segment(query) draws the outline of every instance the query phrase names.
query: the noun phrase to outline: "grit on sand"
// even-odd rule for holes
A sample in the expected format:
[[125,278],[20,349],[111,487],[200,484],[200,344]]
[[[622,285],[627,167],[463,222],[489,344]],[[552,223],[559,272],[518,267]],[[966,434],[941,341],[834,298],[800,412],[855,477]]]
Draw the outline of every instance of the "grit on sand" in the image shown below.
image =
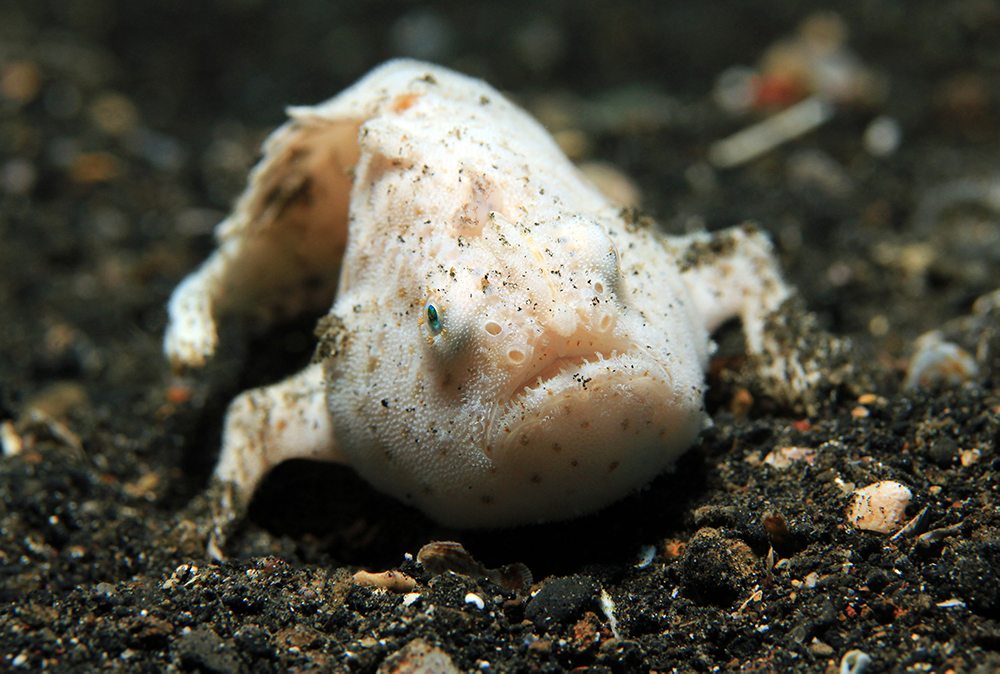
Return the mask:
[[[977,300],[1000,287],[1000,208],[997,204],[1000,8],[993,2],[864,3],[836,17],[791,3],[513,3],[441,5],[220,0],[207,3],[25,2],[0,6],[0,428],[6,455],[0,462],[0,660],[5,668],[239,671],[411,671],[421,663],[438,671],[839,671],[846,653],[877,671],[1000,671],[1000,553],[997,487],[1000,398],[996,312]],[[754,221],[771,234],[785,271],[822,329],[850,339],[866,388],[830,385],[814,410],[787,409],[761,393],[742,354],[738,326],[721,331],[707,401],[714,424],[668,475],[599,514],[573,522],[492,532],[449,531],[372,490],[345,468],[298,463],[279,466],[259,492],[248,523],[229,543],[229,561],[211,562],[196,526],[226,404],[239,391],[279,380],[309,362],[315,316],[260,333],[233,329],[215,362],[195,379],[174,380],[160,352],[169,291],[212,250],[211,227],[227,213],[267,132],[282,121],[285,104],[323,101],[385,59],[399,54],[428,59],[485,78],[542,119],[576,160],[611,162],[629,175],[643,195],[643,207],[668,233]],[[725,166],[712,144],[818,92],[831,102],[831,117],[816,129],[737,166]],[[852,489],[884,480],[899,481],[913,492],[904,520],[916,519],[899,537],[858,530],[845,517]],[[903,387],[918,336],[936,328],[978,362],[940,385]],[[503,574],[433,573],[412,558],[432,540],[457,540],[486,569],[524,564],[537,584],[533,596]],[[408,594],[355,583],[360,569],[405,572],[417,581]],[[722,98],[749,80],[752,99]],[[828,68],[850,86],[830,85]],[[778,454],[800,458],[775,467]]]

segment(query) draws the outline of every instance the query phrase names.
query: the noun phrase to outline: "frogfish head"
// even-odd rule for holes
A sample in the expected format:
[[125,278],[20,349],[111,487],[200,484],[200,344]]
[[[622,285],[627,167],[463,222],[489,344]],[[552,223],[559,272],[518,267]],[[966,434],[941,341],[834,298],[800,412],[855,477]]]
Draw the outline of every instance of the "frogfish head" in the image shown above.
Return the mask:
[[330,364],[329,400],[339,438],[356,469],[379,488],[417,506],[443,523],[471,527],[505,526],[574,517],[601,508],[651,480],[688,447],[703,426],[701,366],[677,368],[675,360],[696,358],[664,336],[658,316],[632,298],[636,294],[615,240],[604,223],[557,212],[536,221],[516,221],[499,210],[489,210],[478,227],[466,227],[460,236],[440,237],[430,246],[431,232],[412,231],[395,244],[404,248],[408,237],[424,238],[422,255],[396,253],[395,272],[380,279],[377,302],[356,302],[348,291],[335,306],[348,328],[343,350]]

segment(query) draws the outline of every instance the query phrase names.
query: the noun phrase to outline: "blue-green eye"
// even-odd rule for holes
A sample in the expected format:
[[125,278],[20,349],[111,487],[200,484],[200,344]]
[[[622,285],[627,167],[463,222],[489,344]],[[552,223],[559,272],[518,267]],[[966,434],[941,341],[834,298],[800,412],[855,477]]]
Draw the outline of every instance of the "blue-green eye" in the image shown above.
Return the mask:
[[427,303],[426,308],[426,314],[429,328],[432,334],[436,335],[440,333],[442,329],[440,315],[438,310],[433,303]]

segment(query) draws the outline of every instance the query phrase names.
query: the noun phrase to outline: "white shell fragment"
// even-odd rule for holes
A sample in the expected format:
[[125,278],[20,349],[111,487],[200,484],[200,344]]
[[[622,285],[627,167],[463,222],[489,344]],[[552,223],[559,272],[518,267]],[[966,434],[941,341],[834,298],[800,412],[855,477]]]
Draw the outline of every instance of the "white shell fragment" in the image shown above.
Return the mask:
[[713,144],[709,148],[709,162],[720,168],[732,168],[748,162],[788,141],[803,135],[815,129],[831,119],[836,111],[834,105],[825,99],[818,97],[810,97],[768,118]]
[[634,567],[640,569],[648,567],[654,560],[656,553],[656,547],[651,545],[646,545],[641,547],[637,555],[637,558]]
[[932,331],[920,336],[915,342],[915,352],[910,362],[904,384],[904,388],[909,390],[922,386],[944,385],[948,387],[956,387],[977,377],[979,372],[975,359],[967,352],[956,344],[944,340],[940,332]]
[[616,606],[610,594],[602,587],[599,599],[599,605],[603,614],[607,619],[613,636],[617,639],[621,637],[618,627],[618,621],[615,614]]
[[905,511],[912,497],[910,489],[900,483],[893,481],[882,481],[854,491],[853,499],[848,511],[847,518],[850,524],[857,528],[884,534],[890,534],[898,528],[905,517]]
[[864,674],[872,662],[872,658],[866,653],[860,650],[851,650],[844,654],[841,660],[839,670],[840,674]]
[[817,450],[812,448],[792,446],[785,446],[771,450],[762,462],[780,470],[786,469],[798,461],[804,461],[810,466],[814,465],[816,460]]
[[571,518],[600,509],[653,479],[689,447],[706,422],[703,399],[712,330],[733,317],[742,319],[748,352],[768,355],[773,371],[790,381],[809,380],[800,363],[763,329],[791,292],[781,278],[767,238],[750,227],[667,238],[599,191],[566,157],[541,125],[486,83],[431,64],[403,60],[388,62],[325,104],[290,109],[291,120],[271,135],[246,191],[216,232],[220,247],[177,288],[169,301],[165,351],[175,368],[200,367],[217,350],[217,321],[234,314],[267,322],[308,310],[329,310],[319,325],[320,342],[313,364],[284,382],[244,393],[228,409],[214,486],[220,493],[216,534],[242,514],[259,480],[278,462],[295,457],[346,463],[377,488],[454,527],[497,527]]

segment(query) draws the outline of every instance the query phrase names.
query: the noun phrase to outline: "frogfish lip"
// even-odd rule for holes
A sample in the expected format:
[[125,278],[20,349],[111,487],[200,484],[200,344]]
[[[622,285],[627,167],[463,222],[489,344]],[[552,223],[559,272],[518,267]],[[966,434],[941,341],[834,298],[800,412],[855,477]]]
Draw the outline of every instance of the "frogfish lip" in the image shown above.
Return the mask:
[[635,348],[561,356],[544,363],[512,390],[505,402],[499,403],[487,429],[486,454],[495,460],[501,460],[512,446],[529,444],[542,426],[571,426],[599,431],[601,426],[625,421],[630,407],[643,407],[638,422],[648,426],[656,421],[647,409],[657,405],[669,405],[674,395],[672,378],[664,367]]
[[631,349],[621,353],[574,355],[555,358],[527,377],[500,406],[487,431],[483,453],[490,464],[489,477],[493,508],[489,527],[537,521],[538,513],[544,512],[546,520],[566,519],[597,510],[619,499],[667,468],[688,448],[702,428],[704,418],[699,385],[676,385],[669,369],[641,350]]

